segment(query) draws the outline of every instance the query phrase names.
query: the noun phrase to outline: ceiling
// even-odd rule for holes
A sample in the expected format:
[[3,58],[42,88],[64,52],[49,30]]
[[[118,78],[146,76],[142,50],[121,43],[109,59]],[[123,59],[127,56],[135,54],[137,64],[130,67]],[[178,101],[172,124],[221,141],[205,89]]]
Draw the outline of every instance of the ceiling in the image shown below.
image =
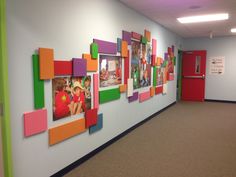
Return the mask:
[[[185,38],[194,37],[209,37],[212,31],[213,37],[218,36],[225,36],[234,35],[230,31],[231,27],[236,27],[236,0],[119,0],[127,6],[141,13],[147,17]],[[179,17],[210,14],[214,13],[229,13],[229,19],[224,21],[207,22],[203,23],[187,24],[181,24],[175,19]]]

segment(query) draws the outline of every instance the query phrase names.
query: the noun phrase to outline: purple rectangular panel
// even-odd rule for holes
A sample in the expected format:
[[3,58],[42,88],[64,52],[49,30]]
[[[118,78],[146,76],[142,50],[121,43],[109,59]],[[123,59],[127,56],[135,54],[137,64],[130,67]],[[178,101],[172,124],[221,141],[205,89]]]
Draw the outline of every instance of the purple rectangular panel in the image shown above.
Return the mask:
[[165,53],[164,56],[164,60],[168,60],[168,53]]
[[131,45],[131,33],[123,30],[122,33],[122,39],[128,42],[128,45]]
[[129,97],[128,98],[129,103],[134,101],[138,100],[139,96],[139,92],[135,92],[134,91],[133,96]]
[[87,60],[83,59],[75,58],[72,59],[73,67],[73,76],[86,76],[87,74]]
[[172,51],[174,54],[174,48],[175,48],[173,44],[172,46]]
[[93,39],[93,42],[98,44],[98,51],[99,53],[110,54],[117,54],[117,44],[112,42],[105,41],[97,39]]

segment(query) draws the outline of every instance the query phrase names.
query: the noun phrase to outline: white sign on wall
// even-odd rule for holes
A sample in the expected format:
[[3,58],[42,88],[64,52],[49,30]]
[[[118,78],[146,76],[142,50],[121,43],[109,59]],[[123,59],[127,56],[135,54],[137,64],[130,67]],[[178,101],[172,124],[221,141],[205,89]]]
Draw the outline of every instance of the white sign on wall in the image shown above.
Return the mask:
[[225,57],[210,57],[209,60],[210,64],[208,65],[210,66],[209,70],[209,74],[214,75],[223,75],[225,71]]

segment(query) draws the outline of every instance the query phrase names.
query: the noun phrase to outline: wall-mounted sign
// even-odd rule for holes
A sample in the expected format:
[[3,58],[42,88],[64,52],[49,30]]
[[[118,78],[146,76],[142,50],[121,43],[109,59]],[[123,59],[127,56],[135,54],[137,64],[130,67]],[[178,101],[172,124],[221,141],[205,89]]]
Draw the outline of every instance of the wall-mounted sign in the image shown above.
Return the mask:
[[210,69],[209,67],[209,74],[214,75],[223,75],[225,70],[225,57],[210,57],[209,60],[210,64],[209,65]]

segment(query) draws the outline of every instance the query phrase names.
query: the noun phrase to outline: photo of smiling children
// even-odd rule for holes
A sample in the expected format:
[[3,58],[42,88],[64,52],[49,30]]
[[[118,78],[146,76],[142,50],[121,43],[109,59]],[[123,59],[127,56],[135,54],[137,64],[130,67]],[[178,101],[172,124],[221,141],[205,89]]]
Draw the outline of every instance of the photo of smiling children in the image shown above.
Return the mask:
[[91,109],[91,96],[90,87],[91,79],[90,75],[85,77],[70,77],[56,78],[52,80],[53,102],[53,120],[57,120],[63,118],[73,115],[79,114],[86,111],[86,110]]

